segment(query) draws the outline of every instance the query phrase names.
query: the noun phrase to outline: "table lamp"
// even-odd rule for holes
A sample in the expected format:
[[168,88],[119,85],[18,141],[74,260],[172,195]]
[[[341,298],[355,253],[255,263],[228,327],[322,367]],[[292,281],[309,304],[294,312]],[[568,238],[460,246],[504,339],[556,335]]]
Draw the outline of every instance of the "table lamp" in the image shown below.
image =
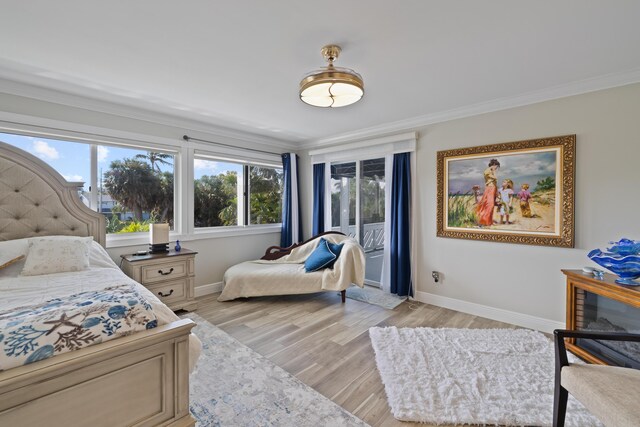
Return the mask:
[[169,251],[169,235],[170,227],[168,223],[160,223],[156,224],[150,224],[150,243],[149,247],[150,253],[165,253]]

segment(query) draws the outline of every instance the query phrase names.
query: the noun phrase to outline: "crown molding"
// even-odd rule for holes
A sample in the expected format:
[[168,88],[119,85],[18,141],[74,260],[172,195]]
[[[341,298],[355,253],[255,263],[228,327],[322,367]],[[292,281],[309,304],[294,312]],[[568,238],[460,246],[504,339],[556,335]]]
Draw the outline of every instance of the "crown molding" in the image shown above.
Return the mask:
[[387,136],[373,139],[369,139],[366,141],[352,142],[347,145],[342,145],[338,147],[328,147],[315,149],[309,151],[309,155],[312,156],[322,155],[336,152],[337,151],[349,151],[372,147],[375,146],[398,143],[399,142],[412,141],[414,145],[411,151],[415,150],[415,143],[418,138],[418,132],[407,132],[400,134]]
[[6,74],[5,69],[0,68],[0,93],[24,97],[90,111],[177,128],[190,132],[199,132],[209,135],[208,139],[236,140],[266,147],[275,147],[287,150],[294,150],[298,148],[297,142],[282,140],[246,130],[238,130],[201,121],[130,105],[74,94],[67,90],[44,87],[36,83],[23,82],[3,77],[2,74]]
[[383,124],[354,131],[338,134],[330,137],[301,142],[299,149],[303,150],[316,149],[326,146],[378,137],[389,134],[414,130],[428,125],[504,110],[543,102],[632,84],[640,82],[640,69],[635,69],[622,72],[614,73],[535,91],[511,97],[506,97],[449,110]]

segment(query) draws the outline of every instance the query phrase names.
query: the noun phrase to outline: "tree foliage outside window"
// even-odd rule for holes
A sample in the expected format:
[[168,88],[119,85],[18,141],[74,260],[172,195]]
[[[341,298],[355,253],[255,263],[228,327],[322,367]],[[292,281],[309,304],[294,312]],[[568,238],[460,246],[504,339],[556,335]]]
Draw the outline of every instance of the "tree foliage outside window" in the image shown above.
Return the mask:
[[[107,233],[148,232],[150,222],[173,222],[174,190],[174,173],[167,171],[162,171],[158,165],[172,166],[173,156],[169,154],[149,152],[145,154],[138,154],[131,158],[125,158],[121,160],[115,160],[110,163],[109,168],[103,175],[103,191],[115,201],[115,205],[107,216]],[[132,217],[120,218],[123,212],[132,212]]]
[[[234,165],[241,171],[226,171],[216,174],[204,175],[194,180],[194,224],[196,228],[209,227],[246,225],[238,223],[238,209],[244,206],[245,200],[238,201],[238,193],[244,195],[244,186],[238,190],[238,185],[243,183],[244,173],[248,171],[249,180],[248,186],[249,219],[248,224],[271,224],[281,222],[281,206],[283,178],[282,170],[268,167]],[[224,164],[218,166],[224,167]]]
[[238,174],[234,171],[228,171],[217,175],[205,175],[194,181],[194,223],[195,227],[210,227],[230,225],[237,225],[237,190]]
[[282,191],[284,175],[282,169],[278,169],[265,167],[249,166],[250,176],[249,182],[250,194],[249,207],[250,205],[250,224],[265,224],[280,223],[282,215]]

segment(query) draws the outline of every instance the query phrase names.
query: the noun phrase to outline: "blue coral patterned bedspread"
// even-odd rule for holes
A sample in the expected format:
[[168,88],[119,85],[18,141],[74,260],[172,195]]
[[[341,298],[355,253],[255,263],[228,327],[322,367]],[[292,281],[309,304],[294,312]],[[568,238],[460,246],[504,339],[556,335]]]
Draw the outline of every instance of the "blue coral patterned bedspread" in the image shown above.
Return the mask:
[[157,319],[150,305],[130,283],[105,288],[101,290],[82,292],[62,298],[56,298],[31,306],[24,306],[5,311],[0,311],[0,371],[46,359],[59,354],[83,348],[157,326]]

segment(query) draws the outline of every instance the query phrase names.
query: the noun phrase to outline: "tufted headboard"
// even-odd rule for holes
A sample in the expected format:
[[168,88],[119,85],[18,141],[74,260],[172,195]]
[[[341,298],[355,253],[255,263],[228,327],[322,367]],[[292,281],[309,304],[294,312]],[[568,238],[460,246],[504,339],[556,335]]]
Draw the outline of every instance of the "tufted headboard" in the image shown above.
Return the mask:
[[95,212],[85,206],[78,196],[78,183],[67,182],[58,172],[36,157],[22,150],[0,141],[0,240],[9,240],[28,237],[55,235],[91,236],[101,245],[105,247],[105,219],[103,215]]

